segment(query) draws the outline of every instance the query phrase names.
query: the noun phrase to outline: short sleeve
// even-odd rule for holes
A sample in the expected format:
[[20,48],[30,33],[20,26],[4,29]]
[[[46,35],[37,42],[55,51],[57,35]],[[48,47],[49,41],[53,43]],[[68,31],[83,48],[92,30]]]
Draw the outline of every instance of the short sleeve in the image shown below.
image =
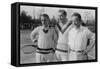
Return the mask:
[[95,40],[95,33],[92,33],[88,28],[87,33],[87,37],[91,40]]

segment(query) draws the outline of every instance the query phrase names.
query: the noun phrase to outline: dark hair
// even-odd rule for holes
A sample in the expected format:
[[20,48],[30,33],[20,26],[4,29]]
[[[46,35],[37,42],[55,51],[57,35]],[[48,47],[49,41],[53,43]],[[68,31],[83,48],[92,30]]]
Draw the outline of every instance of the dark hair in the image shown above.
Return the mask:
[[67,16],[67,12],[64,10],[59,10],[59,12],[66,16]]
[[73,16],[77,16],[81,21],[81,15],[78,13],[73,13],[72,17]]
[[40,15],[49,19],[49,16],[46,14],[44,14]]

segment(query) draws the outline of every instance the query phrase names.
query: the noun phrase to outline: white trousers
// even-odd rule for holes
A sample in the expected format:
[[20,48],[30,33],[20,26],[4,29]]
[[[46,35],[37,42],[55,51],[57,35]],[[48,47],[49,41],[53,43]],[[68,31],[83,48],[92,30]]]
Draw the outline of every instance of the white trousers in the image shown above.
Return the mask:
[[87,60],[88,58],[87,54],[84,54],[76,52],[71,51],[69,54],[69,61],[73,61],[82,60]]
[[64,52],[57,51],[55,52],[57,61],[68,61],[68,53]]
[[54,60],[54,56],[55,54],[54,53],[44,54],[36,53],[36,63],[45,62],[53,62]]

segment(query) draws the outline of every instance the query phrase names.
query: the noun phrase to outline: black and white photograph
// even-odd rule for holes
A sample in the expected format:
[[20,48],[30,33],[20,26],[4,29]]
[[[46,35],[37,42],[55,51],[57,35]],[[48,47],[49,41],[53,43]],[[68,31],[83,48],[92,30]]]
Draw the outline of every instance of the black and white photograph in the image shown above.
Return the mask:
[[57,64],[74,63],[93,62],[97,62],[97,7],[82,6],[64,5],[47,4],[33,3],[14,3],[16,4],[12,4],[12,30],[12,37],[11,56],[11,64],[15,66],[19,66],[40,65],[48,65]]
[[95,13],[96,11],[92,9],[88,9],[70,8],[51,7],[37,6],[33,6],[21,5],[20,8],[20,62],[21,64],[34,63],[58,62],[81,61],[92,60],[96,59],[95,54],[95,35],[96,37],[95,30],[95,23],[96,25],[95,16],[96,15]]

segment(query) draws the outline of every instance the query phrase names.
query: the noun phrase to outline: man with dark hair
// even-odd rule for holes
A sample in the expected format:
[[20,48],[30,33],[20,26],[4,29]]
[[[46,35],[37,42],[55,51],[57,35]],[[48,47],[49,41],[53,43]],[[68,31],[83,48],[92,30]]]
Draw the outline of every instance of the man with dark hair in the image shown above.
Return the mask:
[[[87,60],[88,56],[87,55],[88,53],[94,45],[95,43],[95,34],[90,31],[87,27],[82,26],[82,19],[80,14],[78,13],[73,13],[72,18],[71,16],[72,20],[72,25],[73,23],[72,27],[68,30],[68,46],[70,47],[69,60],[71,61],[76,60],[74,61],[79,60]],[[87,47],[87,42],[89,38],[90,40],[90,42],[88,46]]]
[[70,25],[67,18],[66,19],[67,15],[67,12],[64,10],[59,10],[59,24],[57,26],[59,35],[57,47],[56,54],[58,62],[59,61],[68,61],[68,50],[69,50],[68,46],[68,42],[67,37],[68,39],[67,35],[67,31]]
[[41,20],[42,26],[40,26],[34,29],[31,34],[31,39],[33,42],[33,43],[37,42],[37,47],[38,45],[36,52],[36,61],[37,63],[44,62],[49,62],[53,61],[54,51],[56,47],[57,41],[57,35],[54,28],[49,26],[50,24],[50,20],[48,15],[46,14],[42,14],[41,16]]
[[61,13],[65,16],[67,16],[67,12],[64,10],[59,10],[59,13]]
[[81,15],[78,13],[73,13],[72,18],[74,16],[78,17],[79,20],[81,20]]

